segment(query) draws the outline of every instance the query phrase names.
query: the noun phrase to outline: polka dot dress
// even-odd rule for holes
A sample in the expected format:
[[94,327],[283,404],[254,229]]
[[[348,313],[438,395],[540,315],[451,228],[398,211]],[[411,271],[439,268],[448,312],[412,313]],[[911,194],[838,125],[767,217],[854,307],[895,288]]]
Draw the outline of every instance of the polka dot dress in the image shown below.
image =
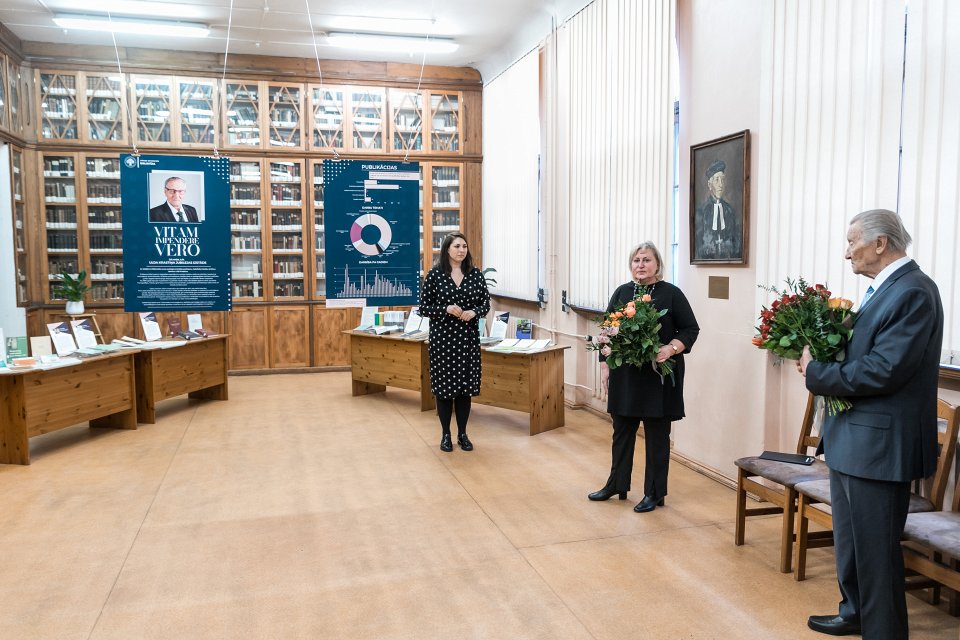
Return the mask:
[[[448,399],[460,396],[475,396],[480,394],[481,372],[481,358],[479,346],[479,319],[489,313],[489,293],[482,272],[475,268],[466,274],[458,288],[452,277],[436,267],[428,272],[421,290],[420,305],[420,315],[430,318],[429,343],[428,347],[432,392],[436,397]],[[447,313],[445,308],[450,305],[456,305],[465,310],[473,310],[477,314],[474,319],[465,322]]]

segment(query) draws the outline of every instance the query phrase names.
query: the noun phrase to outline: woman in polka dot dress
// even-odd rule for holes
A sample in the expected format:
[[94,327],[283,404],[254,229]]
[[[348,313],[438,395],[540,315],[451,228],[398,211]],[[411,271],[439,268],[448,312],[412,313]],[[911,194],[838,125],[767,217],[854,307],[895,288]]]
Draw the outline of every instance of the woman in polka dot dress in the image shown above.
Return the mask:
[[436,398],[438,413],[442,429],[440,449],[446,453],[453,450],[449,423],[455,410],[458,432],[458,444],[465,452],[474,449],[466,433],[472,397],[480,394],[481,372],[478,320],[489,312],[489,294],[483,273],[474,266],[465,237],[457,231],[446,236],[442,242],[438,263],[427,274],[420,295],[420,315],[430,318],[429,357],[432,392]]

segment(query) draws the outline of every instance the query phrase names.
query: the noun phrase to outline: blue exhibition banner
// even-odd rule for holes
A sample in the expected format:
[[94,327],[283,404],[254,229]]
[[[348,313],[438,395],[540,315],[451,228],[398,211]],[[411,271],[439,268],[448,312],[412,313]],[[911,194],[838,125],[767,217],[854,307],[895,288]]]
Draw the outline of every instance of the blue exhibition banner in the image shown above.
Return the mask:
[[416,304],[419,296],[420,278],[419,163],[409,163],[363,160],[325,160],[323,164],[325,247],[328,304],[338,299],[364,299],[367,306],[386,306]]
[[225,158],[172,156],[142,156],[123,154],[121,158],[121,203],[123,226],[124,310],[136,312],[159,311],[225,311],[231,309],[230,198],[229,160]]

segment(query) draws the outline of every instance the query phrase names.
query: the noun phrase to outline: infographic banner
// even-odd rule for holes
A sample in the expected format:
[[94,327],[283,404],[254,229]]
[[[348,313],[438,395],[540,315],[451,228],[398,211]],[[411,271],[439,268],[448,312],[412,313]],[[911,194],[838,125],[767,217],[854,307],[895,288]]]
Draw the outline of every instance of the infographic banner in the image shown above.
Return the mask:
[[[173,156],[140,156],[125,154],[121,156],[121,199],[125,311],[223,311],[231,309],[230,195],[229,159],[225,158]],[[96,256],[91,254],[91,261],[96,264]]]
[[327,300],[332,301],[347,299],[365,299],[368,306],[386,306],[416,304],[419,297],[420,278],[419,163],[409,163],[361,160],[325,160],[323,164],[324,194],[324,216]]

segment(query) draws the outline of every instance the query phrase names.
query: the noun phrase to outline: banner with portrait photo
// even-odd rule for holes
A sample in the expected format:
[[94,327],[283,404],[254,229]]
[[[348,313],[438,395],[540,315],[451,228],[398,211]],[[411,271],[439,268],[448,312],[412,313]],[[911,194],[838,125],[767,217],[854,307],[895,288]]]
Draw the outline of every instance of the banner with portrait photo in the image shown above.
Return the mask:
[[409,163],[363,160],[325,160],[323,164],[327,305],[334,306],[339,301],[364,299],[367,306],[384,306],[416,304],[419,297],[420,279],[419,163]]
[[227,158],[173,156],[140,156],[125,154],[121,156],[121,204],[123,224],[124,311],[225,311],[231,309],[230,198],[229,162]]

